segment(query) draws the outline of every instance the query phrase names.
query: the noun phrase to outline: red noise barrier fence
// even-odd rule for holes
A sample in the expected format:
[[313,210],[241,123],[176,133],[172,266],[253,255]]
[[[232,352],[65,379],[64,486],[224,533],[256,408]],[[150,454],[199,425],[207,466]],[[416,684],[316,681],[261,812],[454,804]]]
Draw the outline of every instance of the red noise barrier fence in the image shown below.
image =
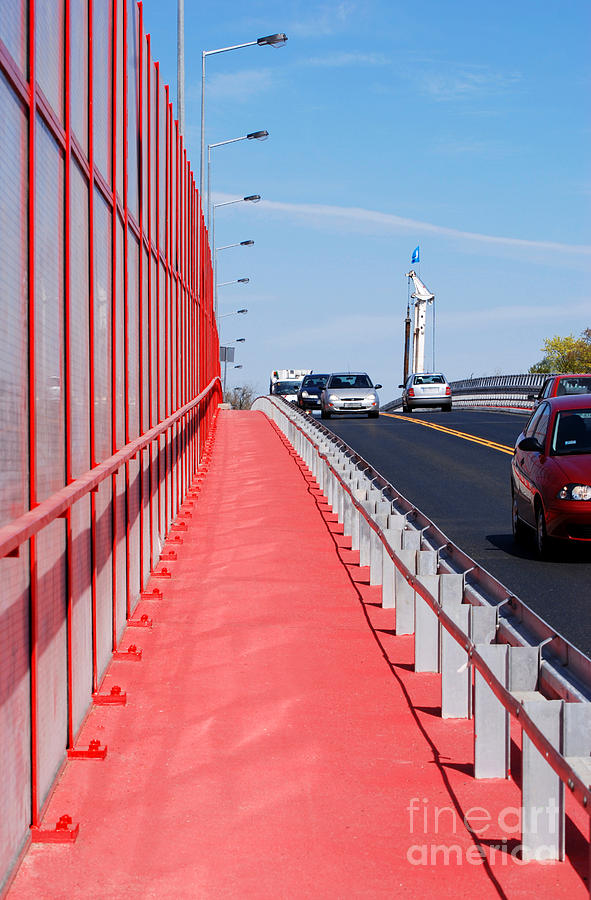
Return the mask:
[[218,335],[214,317],[211,258],[196,183],[157,63],[151,60],[150,39],[143,32],[141,8],[129,0],[0,0],[0,462],[0,888],[26,841],[30,826],[38,824],[54,778],[75,738],[196,469],[220,394]]

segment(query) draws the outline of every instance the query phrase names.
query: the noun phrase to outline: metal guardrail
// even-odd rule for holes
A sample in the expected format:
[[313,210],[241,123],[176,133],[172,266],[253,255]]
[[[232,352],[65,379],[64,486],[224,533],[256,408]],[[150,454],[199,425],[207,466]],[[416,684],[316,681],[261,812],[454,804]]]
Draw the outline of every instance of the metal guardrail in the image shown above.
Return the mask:
[[396,634],[415,634],[415,670],[442,673],[442,717],[474,718],[475,778],[509,777],[509,715],[522,727],[522,859],[564,859],[565,847],[565,789],[591,816],[591,661],[452,542],[424,515],[351,448],[315,420],[279,398],[260,397],[252,404],[275,422],[310,469],[360,556],[360,565],[370,566],[370,584],[382,586],[382,607],[396,608]]
[[[525,409],[532,409],[536,399],[529,399],[531,394],[537,395],[545,380],[554,373],[534,374],[529,373],[518,375],[488,376],[451,382],[453,405],[460,407],[495,407]],[[387,411],[402,408],[402,396],[382,405],[382,410]]]

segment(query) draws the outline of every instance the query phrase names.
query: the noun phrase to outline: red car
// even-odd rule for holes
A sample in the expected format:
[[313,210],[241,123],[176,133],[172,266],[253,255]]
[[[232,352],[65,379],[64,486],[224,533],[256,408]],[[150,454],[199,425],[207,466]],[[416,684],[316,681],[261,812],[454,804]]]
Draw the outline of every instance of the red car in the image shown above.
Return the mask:
[[512,462],[512,514],[513,534],[519,541],[528,529],[535,530],[537,555],[545,557],[554,538],[591,544],[591,393],[573,396],[554,397],[541,402],[517,440]]
[[528,399],[536,401],[534,409],[540,404],[542,400],[557,396],[577,395],[582,394],[591,393],[591,373],[585,374],[566,374],[556,375],[548,377],[537,394],[532,394],[528,395]]

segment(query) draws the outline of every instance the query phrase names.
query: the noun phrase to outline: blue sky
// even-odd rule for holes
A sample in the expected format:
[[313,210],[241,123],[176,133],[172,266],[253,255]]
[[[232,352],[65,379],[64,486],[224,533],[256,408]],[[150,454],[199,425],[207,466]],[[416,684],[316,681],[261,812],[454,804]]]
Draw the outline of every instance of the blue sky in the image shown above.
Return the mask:
[[[543,338],[591,328],[591,64],[588,41],[591,30],[591,6],[587,0],[499,0],[494,4],[432,0],[416,4],[362,0],[287,2],[219,0],[215,3],[185,2],[186,138],[195,173],[199,173],[201,53],[284,31],[289,41],[280,49],[255,46],[207,58],[206,143],[215,143],[267,128],[268,142],[245,141],[213,150],[213,189],[216,202],[259,192],[260,204],[238,204],[217,210],[216,245],[254,239],[256,246],[218,253],[218,282],[249,276],[249,285],[233,284],[218,289],[221,315],[246,306],[249,314],[221,319],[222,343],[245,337],[235,355],[243,370],[228,369],[228,386],[248,382],[263,394],[273,368],[304,367],[320,371],[361,368],[383,384],[382,402],[399,395],[410,253],[420,243],[422,279],[436,296],[435,366],[450,378],[524,372],[540,357]],[[176,19],[173,5],[144,0],[144,25],[176,105]],[[432,321],[428,321],[427,366],[432,360]]]

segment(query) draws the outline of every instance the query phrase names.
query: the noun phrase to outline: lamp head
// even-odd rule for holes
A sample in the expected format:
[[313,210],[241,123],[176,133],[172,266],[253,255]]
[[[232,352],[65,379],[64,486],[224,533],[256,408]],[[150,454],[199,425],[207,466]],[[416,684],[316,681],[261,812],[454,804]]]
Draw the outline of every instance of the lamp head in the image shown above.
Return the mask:
[[269,135],[269,131],[263,130],[262,131],[258,131],[247,134],[247,140],[258,140],[262,141],[267,139]]
[[242,246],[250,246],[254,245],[254,240],[244,240],[246,241],[241,241],[240,244]]
[[276,34],[265,36],[257,39],[257,43],[260,47],[266,45],[276,47],[282,46],[287,42],[287,37],[285,33]]
[[257,194],[255,195],[249,195],[242,198],[246,202],[253,202],[255,203],[261,200],[261,196]]
[[248,277],[245,277],[237,279],[237,283],[249,283],[249,279],[250,280]]

